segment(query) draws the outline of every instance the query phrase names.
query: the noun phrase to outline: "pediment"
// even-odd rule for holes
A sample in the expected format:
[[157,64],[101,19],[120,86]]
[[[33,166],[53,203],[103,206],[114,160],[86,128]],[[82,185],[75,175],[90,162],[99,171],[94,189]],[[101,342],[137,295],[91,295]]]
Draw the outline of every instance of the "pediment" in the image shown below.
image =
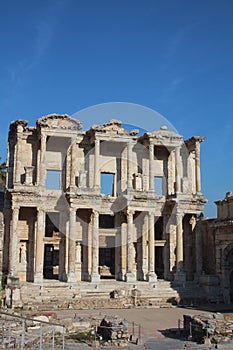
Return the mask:
[[157,130],[150,132],[148,132],[145,134],[151,138],[160,139],[173,139],[182,140],[182,136],[176,133],[175,132],[168,129],[167,128],[166,126],[162,126],[159,130]]
[[118,135],[125,135],[129,136],[130,135],[135,135],[140,131],[136,130],[129,131],[121,127],[122,122],[118,120],[114,119],[112,119],[107,123],[100,126],[96,125],[93,125],[91,129],[92,130],[95,132],[98,132],[107,134]]
[[45,128],[58,129],[63,129],[78,130],[82,129],[82,124],[80,121],[76,120],[65,114],[63,115],[53,114],[49,114],[51,115],[44,116],[38,119],[37,122],[37,126]]

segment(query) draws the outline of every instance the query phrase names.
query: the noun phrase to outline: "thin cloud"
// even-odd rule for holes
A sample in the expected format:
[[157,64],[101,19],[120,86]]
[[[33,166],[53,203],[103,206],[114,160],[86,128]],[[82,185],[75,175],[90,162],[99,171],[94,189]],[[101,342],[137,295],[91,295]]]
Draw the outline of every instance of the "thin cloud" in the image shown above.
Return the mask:
[[34,27],[30,29],[34,34],[31,52],[27,57],[23,57],[19,62],[16,62],[14,66],[7,67],[7,71],[9,76],[10,81],[19,87],[19,86],[23,85],[24,75],[35,67],[41,62],[48,52],[52,41],[57,30],[64,7],[68,3],[63,0],[54,3],[54,4],[44,9],[43,12],[38,20],[34,20],[33,23]]

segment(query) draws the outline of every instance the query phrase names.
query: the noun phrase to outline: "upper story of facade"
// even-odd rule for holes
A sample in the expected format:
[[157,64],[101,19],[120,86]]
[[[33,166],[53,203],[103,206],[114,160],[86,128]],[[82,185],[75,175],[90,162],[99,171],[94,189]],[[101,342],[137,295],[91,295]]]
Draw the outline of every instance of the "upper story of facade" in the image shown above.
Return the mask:
[[217,220],[221,221],[225,221],[229,220],[233,221],[233,197],[231,193],[232,192],[227,192],[225,198],[222,200],[216,201],[215,203],[217,206]]
[[29,127],[26,120],[18,120],[10,124],[7,163],[8,168],[7,185],[7,191],[14,193],[25,191],[29,193],[48,194],[55,196],[59,196],[61,192],[70,193],[74,195],[93,195],[114,198],[124,195],[132,195],[140,197],[147,195],[156,198],[172,198],[184,195],[190,198],[201,198],[200,151],[200,144],[205,137],[193,137],[184,141],[182,137],[164,126],[158,130],[138,135],[138,130],[127,130],[123,128],[120,121],[114,120],[100,126],[94,125],[87,131],[82,131],[82,123],[66,115],[59,115],[53,114],[38,119],[35,127]]

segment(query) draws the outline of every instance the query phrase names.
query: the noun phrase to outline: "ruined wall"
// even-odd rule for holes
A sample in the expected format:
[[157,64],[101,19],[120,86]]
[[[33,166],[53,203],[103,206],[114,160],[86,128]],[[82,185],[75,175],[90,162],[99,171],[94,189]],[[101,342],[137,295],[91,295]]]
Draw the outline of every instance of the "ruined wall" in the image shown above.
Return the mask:
[[216,257],[215,236],[215,232],[213,227],[211,227],[211,223],[215,220],[202,220],[202,235],[203,255],[203,270],[205,274],[215,274],[216,272],[216,263],[215,265]]

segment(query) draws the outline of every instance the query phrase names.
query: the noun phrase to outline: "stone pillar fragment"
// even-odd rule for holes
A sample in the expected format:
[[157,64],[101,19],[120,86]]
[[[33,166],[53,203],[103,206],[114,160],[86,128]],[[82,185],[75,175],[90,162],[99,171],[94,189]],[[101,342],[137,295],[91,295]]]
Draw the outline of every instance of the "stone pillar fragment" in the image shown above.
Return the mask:
[[70,215],[69,230],[69,234],[68,253],[68,277],[67,281],[71,283],[76,282],[75,267],[75,258],[76,238],[76,209],[74,208],[70,208]]
[[99,213],[95,210],[93,211],[92,222],[92,265],[91,282],[97,283],[100,281],[99,268]]
[[41,283],[43,280],[43,275],[44,255],[44,244],[43,239],[45,235],[45,212],[43,209],[39,208],[37,212],[37,227],[35,241],[36,245],[35,268],[34,282]]

